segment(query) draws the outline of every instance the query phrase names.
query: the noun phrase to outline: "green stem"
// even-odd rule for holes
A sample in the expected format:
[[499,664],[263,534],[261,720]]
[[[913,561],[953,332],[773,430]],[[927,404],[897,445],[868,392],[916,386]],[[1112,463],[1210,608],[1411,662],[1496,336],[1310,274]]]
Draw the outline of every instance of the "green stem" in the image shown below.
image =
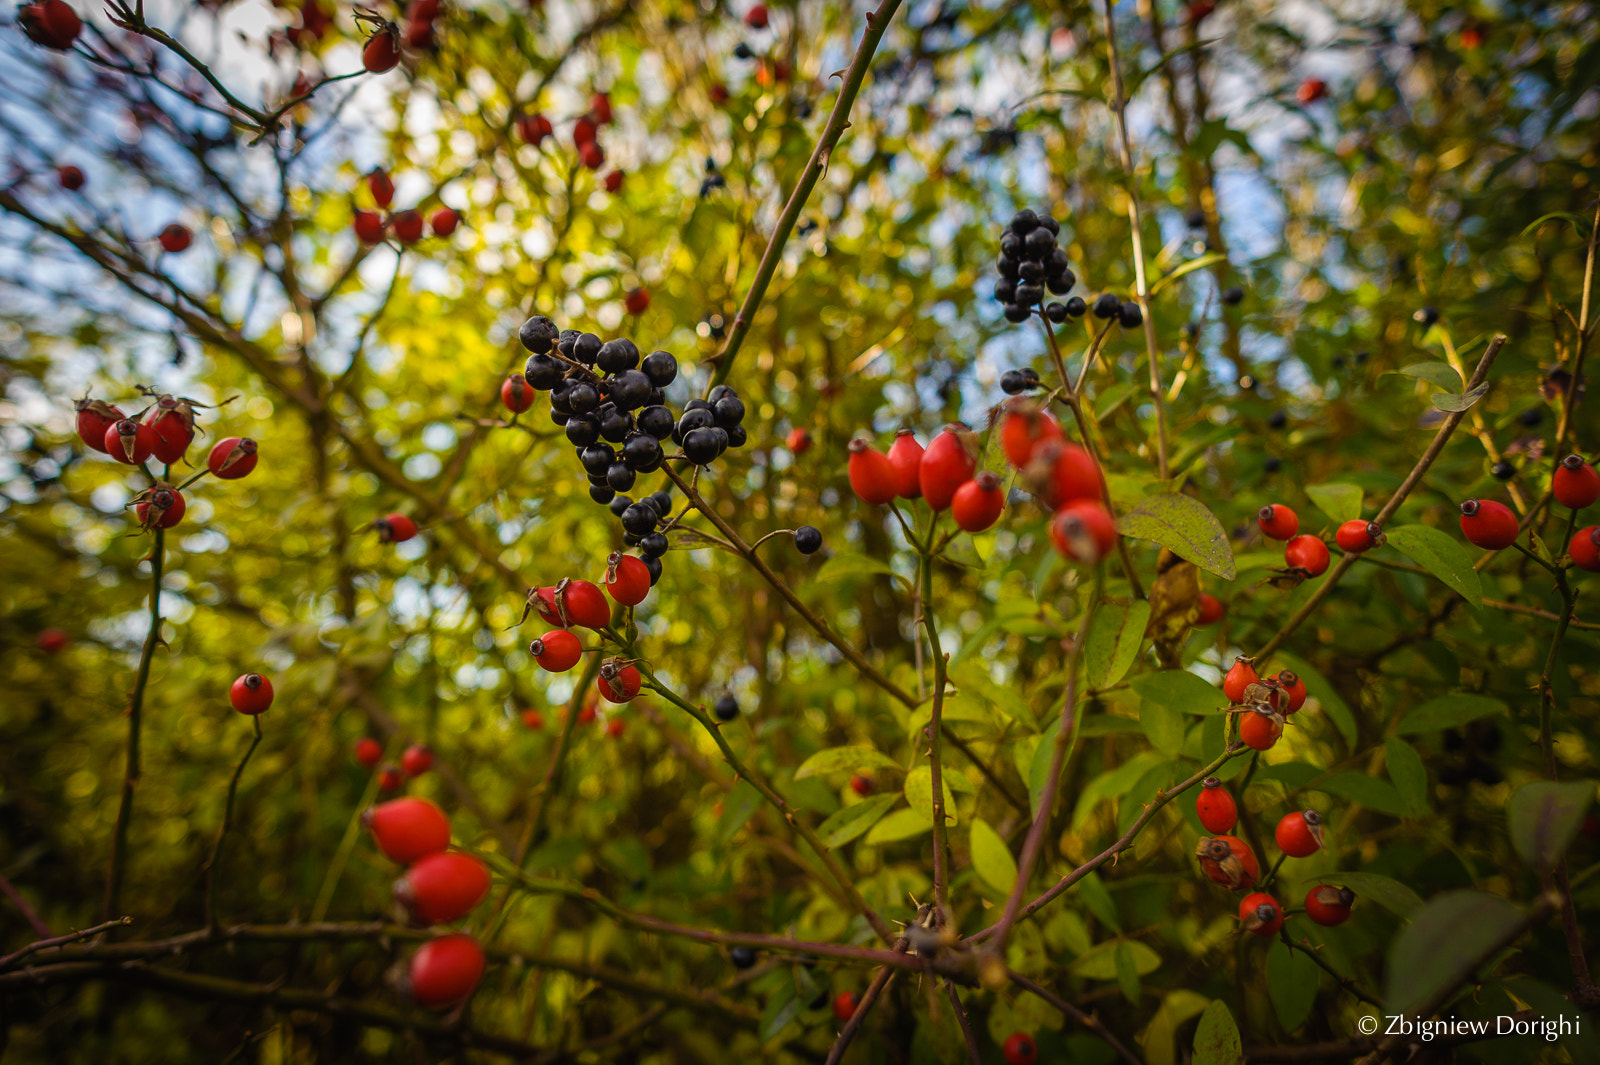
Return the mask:
[[942,650],[933,608],[932,558],[923,550],[919,563],[920,617],[929,642],[933,669],[933,688],[928,729],[934,852],[933,863],[935,901],[938,908],[940,923],[949,922],[952,917],[948,901],[949,846],[943,788],[942,743],[942,713],[947,682],[948,657]]
[[1342,988],[1357,998],[1382,1011],[1387,1011],[1383,1001],[1361,990],[1355,983],[1353,978],[1345,976],[1332,967],[1315,949],[1293,941],[1285,927],[1279,930],[1281,939],[1285,946],[1292,951],[1298,950],[1305,954],[1316,964],[1335,979]]

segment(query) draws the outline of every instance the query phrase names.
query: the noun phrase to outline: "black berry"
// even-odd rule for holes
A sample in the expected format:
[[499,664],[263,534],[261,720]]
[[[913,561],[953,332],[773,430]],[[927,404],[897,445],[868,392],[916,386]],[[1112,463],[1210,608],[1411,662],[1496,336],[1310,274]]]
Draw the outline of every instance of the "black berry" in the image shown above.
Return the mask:
[[1107,320],[1118,317],[1121,311],[1121,302],[1116,296],[1109,293],[1105,293],[1098,297],[1093,306],[1093,312],[1096,318]]
[[794,543],[797,550],[804,555],[811,555],[822,547],[822,536],[819,530],[811,526],[802,526],[794,532]]
[[737,702],[731,694],[724,694],[714,705],[714,712],[721,721],[731,721],[739,716],[739,707]]
[[675,380],[678,372],[678,362],[672,354],[663,350],[658,350],[645,357],[641,366],[644,373],[654,387],[664,388]]
[[526,320],[520,328],[518,336],[520,342],[528,351],[538,354],[548,353],[554,345],[560,334],[556,326],[547,317],[536,315]]

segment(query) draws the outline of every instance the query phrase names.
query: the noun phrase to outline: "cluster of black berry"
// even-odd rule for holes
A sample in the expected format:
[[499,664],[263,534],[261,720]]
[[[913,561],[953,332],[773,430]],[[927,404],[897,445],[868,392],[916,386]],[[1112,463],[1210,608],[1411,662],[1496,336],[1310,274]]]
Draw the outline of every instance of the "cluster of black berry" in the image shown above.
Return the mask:
[[1001,389],[1008,395],[1016,395],[1026,391],[1031,391],[1043,387],[1038,375],[1032,368],[1026,367],[1005,371],[1001,377]]
[[[1066,294],[1076,285],[1076,277],[1069,268],[1065,251],[1057,246],[1059,223],[1047,214],[1041,216],[1028,208],[1017,213],[1001,236],[997,265],[1000,276],[993,294],[1004,307],[1005,316],[1012,322],[1024,322],[1043,300],[1047,289],[1052,294]],[[1076,315],[1084,314],[1082,299],[1075,299],[1066,304],[1052,302],[1044,311],[1053,321],[1061,321],[1073,314],[1072,305],[1077,307]]]

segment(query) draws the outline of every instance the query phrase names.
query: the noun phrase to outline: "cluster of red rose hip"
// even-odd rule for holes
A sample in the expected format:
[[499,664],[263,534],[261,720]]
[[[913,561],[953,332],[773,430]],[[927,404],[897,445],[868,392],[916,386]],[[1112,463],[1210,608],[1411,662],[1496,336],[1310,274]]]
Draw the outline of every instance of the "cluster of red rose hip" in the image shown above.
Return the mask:
[[[1104,503],[1105,485],[1099,466],[1087,450],[1066,440],[1059,422],[1035,401],[1018,398],[1006,402],[999,427],[1002,452],[1035,498],[1052,511],[1049,533],[1058,551],[1070,560],[1093,564],[1114,550],[1117,534],[1110,514]],[[977,436],[964,423],[946,425],[925,450],[908,429],[902,429],[886,455],[860,436],[851,442],[848,475],[853,491],[866,503],[880,506],[896,499],[925,499],[936,513],[949,509],[957,527],[976,534],[993,526],[1004,509],[1006,494],[998,474],[978,470]]]
[[[142,467],[152,456],[169,468],[182,459],[196,434],[196,408],[200,405],[191,400],[153,392],[155,402],[132,418],[107,401],[84,398],[76,402],[76,431],[85,445],[123,464]],[[152,475],[153,484],[136,496],[132,503],[138,523],[147,530],[171,528],[181,522],[187,504],[179,487]],[[207,458],[207,469],[185,484],[208,472],[222,479],[239,479],[252,472],[258,461],[257,443],[251,438],[229,437],[217,442]]]
[[[1473,545],[1486,550],[1501,550],[1516,543],[1520,528],[1514,512],[1504,505],[1495,501],[1470,499],[1460,504],[1462,533]],[[1580,455],[1570,454],[1556,467],[1551,486],[1552,496],[1558,504],[1572,511],[1575,525],[1577,511],[1587,508],[1600,500],[1600,472]],[[1574,566],[1590,572],[1600,572],[1600,526],[1592,525],[1575,531],[1567,546],[1567,554]]]
[[[567,672],[580,661],[585,649],[571,629],[579,626],[598,631],[609,629],[612,613],[599,587],[586,580],[567,578],[554,585],[530,590],[523,617],[532,609],[550,624],[560,626],[531,641],[528,652],[543,670],[556,673]],[[651,575],[641,559],[614,551],[608,558],[603,580],[607,593],[622,606],[635,606],[647,597],[651,584]],[[611,703],[627,703],[638,695],[643,679],[633,662],[615,655],[601,661],[597,684],[600,694]]]
[[[424,236],[424,218],[416,209],[407,209],[387,214],[365,209],[356,209],[353,214],[352,228],[363,244],[373,245],[382,242],[391,230],[402,244],[414,243]],[[396,193],[392,177],[382,168],[376,168],[365,177],[366,184],[378,207],[388,210]],[[448,206],[440,206],[429,215],[426,222],[436,237],[449,237],[460,223],[460,214]]]
[[[378,770],[378,785],[381,791],[390,792],[399,790],[406,780],[423,775],[432,768],[434,757],[430,748],[422,744],[410,744],[403,753],[399,765],[387,764]],[[357,741],[354,748],[355,760],[365,768],[377,768],[383,757],[383,745],[375,738],[368,736]]]
[[[395,22],[365,11],[357,11],[357,21],[371,26],[374,30],[363,47],[363,66],[369,73],[382,74],[396,68],[402,57],[402,47],[420,51],[430,49],[434,46],[434,23],[441,13],[441,0],[414,0],[404,8],[405,23],[403,27]],[[304,7],[316,9],[315,16],[303,12],[302,19],[307,29],[316,24],[319,28],[315,36],[319,38],[332,18],[322,12],[316,0],[311,0]]]
[[[574,120],[572,139],[580,161],[588,170],[598,171],[605,163],[605,152],[598,140],[599,129],[613,121],[613,112],[608,93],[596,92],[591,95],[589,111]],[[541,112],[529,112],[518,115],[513,124],[519,137],[526,143],[537,147],[554,134],[554,127],[549,118]],[[613,194],[621,190],[624,180],[624,171],[613,168],[601,180],[601,186],[607,192]]]

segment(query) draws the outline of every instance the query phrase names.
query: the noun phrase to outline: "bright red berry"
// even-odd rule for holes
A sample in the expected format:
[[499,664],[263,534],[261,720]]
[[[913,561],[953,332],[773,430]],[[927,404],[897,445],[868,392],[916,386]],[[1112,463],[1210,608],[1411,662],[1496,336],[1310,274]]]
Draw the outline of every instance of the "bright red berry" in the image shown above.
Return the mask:
[[1335,540],[1340,549],[1348,553],[1358,554],[1366,551],[1378,545],[1382,536],[1381,529],[1377,524],[1359,519],[1352,519],[1341,524],[1336,531]]
[[1224,607],[1220,600],[1208,593],[1201,593],[1198,599],[1198,606],[1199,612],[1195,624],[1199,626],[1205,626],[1213,624],[1221,619],[1224,613]]
[[612,121],[613,116],[608,94],[603,92],[596,92],[591,97],[589,113],[596,125],[606,125]]
[[1002,450],[1010,464],[1018,470],[1024,469],[1043,445],[1064,440],[1064,435],[1058,421],[1032,400],[1015,399],[1007,402],[1007,412],[1001,423],[1000,438]]
[[597,134],[597,125],[590,116],[584,116],[577,119],[574,125],[573,136],[573,144],[580,149],[583,145],[595,142]]
[[80,168],[68,165],[57,168],[57,176],[59,185],[69,191],[75,191],[81,188],[85,182],[84,174]]
[[1324,885],[1312,887],[1306,896],[1305,905],[1306,915],[1317,924],[1325,926],[1336,926],[1343,923],[1349,918],[1355,897],[1350,889]]
[[71,639],[68,633],[58,627],[49,627],[39,632],[36,637],[36,644],[40,650],[47,654],[54,655],[59,653],[70,645]]
[[470,855],[446,850],[419,859],[393,885],[393,895],[417,923],[428,925],[452,922],[464,916],[486,896],[490,887],[490,874],[484,862]]
[[624,734],[626,724],[624,720],[620,718],[613,717],[608,720],[606,726],[606,733],[609,738],[615,739],[619,738]]
[[872,505],[887,504],[895,498],[895,470],[885,455],[875,449],[863,438],[858,437],[849,444],[848,477],[853,491],[862,501]]
[[886,455],[893,469],[895,494],[900,498],[916,499],[921,497],[920,472],[925,450],[916,440],[912,431],[908,427],[897,430],[896,437]]
[[995,524],[1004,508],[1006,495],[999,477],[988,471],[982,471],[974,478],[958,488],[951,502],[951,514],[957,526],[965,531],[975,533],[983,531]]
[[618,603],[631,606],[642,602],[650,592],[651,578],[649,569],[640,558],[614,551],[608,558],[606,571],[603,582],[607,591]]
[[376,520],[373,525],[383,543],[403,543],[413,538],[418,532],[415,522],[408,516],[398,513],[392,513]]
[[553,133],[552,125],[543,114],[537,113],[530,115],[524,115],[519,117],[516,124],[518,135],[526,142],[536,146]]
[[1237,656],[1234,664],[1224,677],[1223,686],[1224,693],[1231,702],[1236,704],[1243,701],[1246,688],[1260,679],[1253,665],[1254,660],[1243,656]]
[[522,373],[511,373],[502,384],[500,393],[504,406],[514,413],[520,413],[532,407],[537,391],[528,383]]
[[1202,790],[1197,798],[1196,805],[1197,816],[1203,826],[1212,833],[1225,833],[1231,831],[1237,823],[1238,815],[1236,801],[1217,777],[1208,777],[1202,783]]
[[1263,751],[1271,749],[1281,737],[1283,729],[1283,718],[1272,710],[1261,708],[1252,708],[1241,713],[1239,733],[1240,740],[1253,749]]
[[1555,471],[1552,482],[1552,491],[1555,499],[1560,505],[1575,510],[1586,508],[1600,499],[1600,471],[1577,454],[1571,454],[1562,460]]
[[1212,881],[1226,886],[1233,890],[1248,890],[1259,877],[1259,864],[1251,848],[1243,840],[1231,835],[1218,835],[1199,839],[1196,850],[1196,856],[1203,872]]
[[976,466],[974,435],[964,424],[953,423],[946,426],[933,440],[924,453],[919,469],[919,478],[923,496],[934,511],[941,511],[948,508],[957,489],[972,478]]
[[530,642],[529,655],[546,671],[559,673],[569,670],[581,659],[582,647],[579,639],[566,629],[555,629]]
[[82,26],[81,17],[63,0],[40,0],[34,3],[25,4],[18,9],[17,19],[26,36],[37,45],[57,51],[67,51],[80,34]]
[[87,396],[75,402],[76,420],[76,430],[81,440],[90,448],[101,453],[108,453],[108,431],[118,422],[125,418],[124,413],[118,408],[102,400],[91,400]]
[[1003,1055],[1008,1065],[1036,1065],[1038,1058],[1037,1044],[1030,1034],[1019,1032],[1009,1036],[1003,1045]]
[[1277,677],[1281,689],[1287,697],[1287,704],[1279,708],[1286,715],[1293,714],[1303,706],[1307,698],[1307,692],[1304,680],[1297,674],[1287,669],[1280,672]]
[[362,823],[371,833],[378,848],[391,860],[406,865],[432,854],[444,851],[450,843],[450,827],[448,819],[438,806],[423,798],[406,797],[385,802],[369,808],[362,814]]
[[397,238],[403,243],[410,244],[422,238],[424,229],[424,221],[420,213],[415,210],[408,209],[395,213],[390,219]]
[[362,54],[364,68],[369,72],[375,74],[383,74],[395,68],[400,61],[401,53],[398,28],[393,22],[386,22],[379,30],[370,37],[364,46]]
[[1285,563],[1290,569],[1302,571],[1309,577],[1319,576],[1327,570],[1330,559],[1330,553],[1325,543],[1318,537],[1308,534],[1302,534],[1290,540],[1285,546]]
[[651,299],[651,295],[648,289],[643,287],[635,287],[626,294],[624,302],[626,311],[632,315],[642,314],[649,306]]
[[857,1009],[859,1000],[854,992],[845,991],[840,993],[833,999],[832,1006],[833,1014],[840,1023],[849,1021]]
[[796,427],[791,430],[786,439],[786,445],[792,454],[797,457],[808,451],[812,445],[812,437],[807,429]]
[[193,407],[189,402],[169,395],[160,395],[155,404],[144,414],[142,421],[151,428],[155,438],[152,450],[158,460],[169,465],[180,460],[195,436],[195,419]]
[[429,218],[429,226],[435,236],[442,237],[448,237],[457,229],[460,219],[459,213],[450,207],[440,207],[433,211]]
[[407,982],[410,997],[421,1007],[432,1009],[455,1005],[470,996],[481,978],[485,965],[485,957],[476,940],[464,933],[435,938],[419,948],[410,961]]
[[1489,500],[1469,500],[1460,505],[1462,533],[1471,544],[1486,550],[1501,550],[1515,542],[1519,531],[1516,515],[1503,504]]
[[274,697],[273,686],[267,678],[257,673],[247,673],[236,679],[230,690],[230,701],[233,708],[239,713],[253,716],[261,714],[270,707]]
[[147,424],[135,422],[129,419],[122,419],[112,424],[106,431],[104,439],[104,450],[116,461],[131,465],[143,464],[151,455],[155,444],[155,434]]
[[159,483],[142,493],[135,504],[135,515],[140,525],[147,530],[171,528],[180,522],[186,510],[186,501],[179,490],[164,482]]
[[610,623],[611,611],[605,596],[597,585],[587,581],[568,578],[553,586],[536,589],[534,605],[545,622],[565,628],[573,624],[594,629],[603,628]]
[[375,168],[366,177],[366,183],[376,203],[381,207],[386,208],[391,205],[395,192],[395,186],[389,174],[382,168]]
[[850,779],[850,788],[859,796],[865,797],[873,793],[874,787],[871,779],[861,774],[854,774]]
[[1568,554],[1574,566],[1589,572],[1600,572],[1600,526],[1591,526],[1579,530],[1574,534],[1568,546]]
[[531,730],[538,730],[543,728],[544,720],[541,712],[535,709],[530,708],[522,711],[520,718],[524,726]]
[[236,479],[244,477],[255,469],[258,461],[258,445],[252,438],[229,437],[220,441],[212,448],[207,461],[208,468],[213,475],[223,479]]
[[165,227],[159,235],[158,239],[162,247],[166,252],[176,254],[185,250],[192,244],[192,233],[188,228],[180,224],[174,223]]
[[1303,105],[1308,105],[1324,98],[1328,92],[1328,84],[1321,78],[1309,77],[1303,80],[1296,93],[1298,101]]
[[1032,458],[1023,473],[1030,490],[1052,510],[1080,500],[1102,500],[1104,496],[1104,481],[1097,463],[1084,447],[1064,441],[1045,441],[1034,450]]
[[598,170],[605,163],[605,152],[596,140],[590,140],[582,143],[579,148],[579,157],[584,166],[591,170]]
[[401,764],[402,769],[408,777],[420,776],[432,767],[434,759],[431,749],[425,745],[413,744],[406,749],[402,755]]
[[1064,557],[1086,564],[1095,564],[1114,550],[1116,542],[1115,525],[1104,505],[1096,499],[1078,499],[1061,507],[1050,520],[1050,535],[1056,548]]
[[602,187],[608,194],[615,194],[624,186],[625,174],[622,170],[613,169],[606,174],[602,180]]
[[745,14],[744,21],[747,26],[753,29],[765,29],[769,23],[769,15],[765,4],[754,4]]
[[636,667],[622,659],[613,657],[603,662],[599,670],[597,686],[602,696],[612,703],[626,703],[636,697],[640,689],[642,681],[641,675]]
[[1292,857],[1307,857],[1323,847],[1323,822],[1316,810],[1292,811],[1281,819],[1275,830],[1275,839],[1280,850]]
[[1297,514],[1289,507],[1279,504],[1263,506],[1258,513],[1258,525],[1265,536],[1275,540],[1288,541],[1298,533],[1299,522]]
[[1267,936],[1277,933],[1284,923],[1284,915],[1281,908],[1271,895],[1261,892],[1257,892],[1246,896],[1241,902],[1239,916],[1245,930],[1257,935]]
[[367,768],[373,768],[381,761],[383,750],[382,745],[375,739],[371,737],[362,737],[354,746],[354,756],[359,764]]
[[352,221],[353,228],[359,240],[365,244],[376,244],[383,241],[387,231],[388,223],[379,213],[362,209],[358,209],[353,212]]
[[400,790],[403,786],[406,778],[402,770],[397,766],[391,764],[383,766],[378,775],[378,785],[381,792],[390,793]]
[[588,724],[594,722],[597,717],[597,705],[592,700],[583,706],[578,715],[577,720],[577,724]]

